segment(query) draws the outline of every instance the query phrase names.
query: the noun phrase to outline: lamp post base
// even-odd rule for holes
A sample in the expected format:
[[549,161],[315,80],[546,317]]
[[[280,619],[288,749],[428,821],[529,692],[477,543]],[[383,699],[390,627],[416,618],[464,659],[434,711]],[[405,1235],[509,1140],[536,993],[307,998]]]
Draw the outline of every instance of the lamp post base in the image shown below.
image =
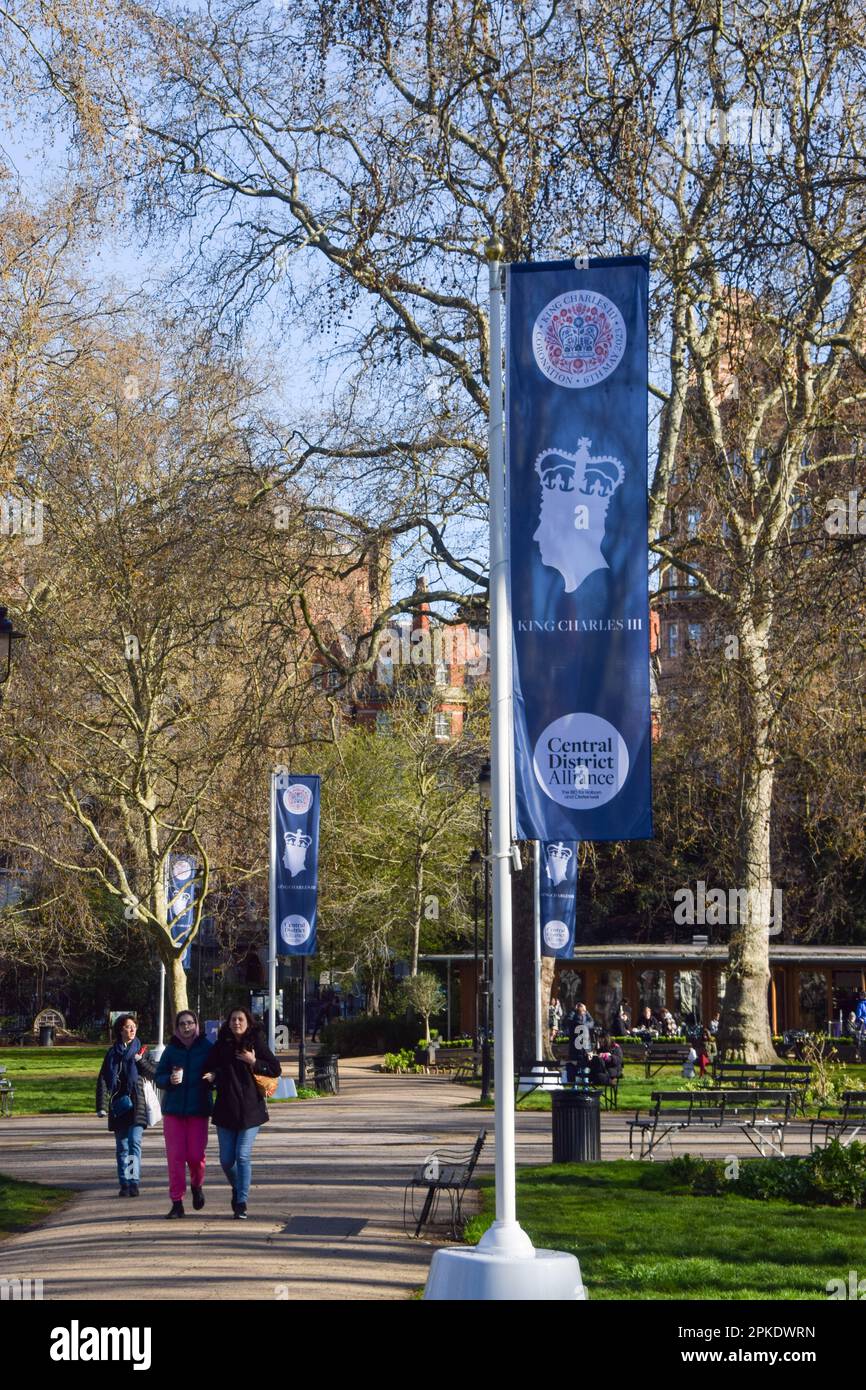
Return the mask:
[[528,1254],[515,1254],[513,1250],[487,1249],[481,1247],[441,1249],[434,1255],[424,1294],[424,1300],[457,1301],[583,1301],[587,1298],[577,1258],[565,1252],[533,1249],[530,1244]]

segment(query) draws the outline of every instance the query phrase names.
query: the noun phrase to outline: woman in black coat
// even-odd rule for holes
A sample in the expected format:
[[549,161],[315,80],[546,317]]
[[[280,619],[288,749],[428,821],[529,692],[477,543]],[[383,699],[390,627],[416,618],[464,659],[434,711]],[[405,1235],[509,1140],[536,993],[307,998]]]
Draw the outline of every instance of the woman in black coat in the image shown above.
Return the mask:
[[100,1118],[107,1115],[109,1131],[114,1133],[120,1197],[138,1197],[141,1172],[141,1146],[144,1129],[148,1127],[147,1108],[143,1084],[145,1079],[152,1080],[157,1068],[138,1038],[136,1021],[129,1015],[121,1015],[114,1023],[115,1044],[106,1053],[97,1081],[96,1110]]
[[232,1207],[236,1219],[246,1219],[248,1194],[251,1183],[251,1158],[254,1141],[259,1129],[269,1119],[266,1101],[253,1080],[254,1075],[280,1077],[280,1065],[267,1046],[249,1011],[240,1006],[231,1010],[218,1035],[218,1039],[205,1060],[205,1079],[215,1082],[217,1093],[212,1122],[217,1126],[221,1166],[232,1188]]

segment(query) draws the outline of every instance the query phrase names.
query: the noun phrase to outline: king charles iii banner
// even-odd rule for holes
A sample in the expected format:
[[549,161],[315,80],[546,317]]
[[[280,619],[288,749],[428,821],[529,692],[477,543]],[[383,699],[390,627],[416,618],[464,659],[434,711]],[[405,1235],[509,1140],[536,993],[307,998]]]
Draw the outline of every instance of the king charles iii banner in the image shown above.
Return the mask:
[[[192,856],[181,854],[169,854],[166,866],[166,879],[167,920],[173,944],[180,945],[186,940],[193,926],[198,885],[197,876],[197,860]],[[183,969],[190,969],[191,950],[188,946],[182,958]]]
[[545,956],[572,959],[576,931],[577,869],[577,842],[541,842],[540,847],[540,907],[541,953]]
[[545,841],[642,839],[652,837],[650,762],[651,743],[647,537],[648,261],[640,256],[592,261],[588,270],[576,270],[573,262],[510,265],[507,274],[507,386],[508,559],[512,618],[516,836]]
[[277,857],[271,881],[275,883],[277,952],[281,955],[310,956],[317,954],[316,920],[317,916],[320,785],[319,776],[296,776],[289,773],[274,773],[272,777],[272,814],[275,832],[270,839]]

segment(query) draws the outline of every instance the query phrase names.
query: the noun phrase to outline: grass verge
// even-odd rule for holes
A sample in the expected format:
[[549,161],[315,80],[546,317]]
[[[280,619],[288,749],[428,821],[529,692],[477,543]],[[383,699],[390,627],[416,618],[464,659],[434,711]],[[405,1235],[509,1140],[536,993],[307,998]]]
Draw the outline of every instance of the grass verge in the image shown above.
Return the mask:
[[[828,1280],[846,1278],[850,1269],[866,1268],[866,1233],[862,1213],[846,1209],[802,1206],[782,1201],[762,1203],[728,1194],[721,1198],[695,1197],[671,1173],[669,1164],[640,1165],[626,1160],[595,1164],[555,1165],[520,1170],[517,1185],[518,1218],[536,1247],[563,1250],[578,1255],[584,1280],[593,1300],[826,1300]],[[479,1182],[482,1210],[467,1226],[466,1239],[474,1245],[493,1220],[493,1180]]]
[[34,1183],[18,1181],[0,1174],[0,1239],[28,1229],[45,1219],[69,1201],[75,1194],[68,1189],[49,1187]]

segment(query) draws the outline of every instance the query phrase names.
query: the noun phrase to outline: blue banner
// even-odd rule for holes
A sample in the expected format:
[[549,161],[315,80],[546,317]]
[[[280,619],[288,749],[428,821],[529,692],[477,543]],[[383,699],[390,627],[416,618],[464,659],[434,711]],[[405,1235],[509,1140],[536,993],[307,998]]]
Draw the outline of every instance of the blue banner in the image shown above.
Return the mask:
[[642,839],[652,837],[650,753],[651,748],[647,512],[648,261],[640,256],[591,261],[588,270],[576,270],[573,262],[512,265],[507,272],[506,376],[508,511],[507,538],[512,619],[516,837],[546,841]]
[[[197,861],[193,856],[182,854],[169,854],[167,866],[167,920],[172,941],[177,947],[187,939],[193,927],[197,892]],[[183,968],[189,970],[192,950],[188,946],[182,958]]]
[[577,842],[554,841],[540,843],[540,922],[542,955],[566,959],[573,958],[576,928],[577,880]]
[[274,820],[272,843],[275,860],[272,870],[275,897],[277,953],[284,956],[313,956],[317,950],[317,919],[320,780],[318,776],[295,776],[289,773],[273,774],[274,784],[272,798]]

